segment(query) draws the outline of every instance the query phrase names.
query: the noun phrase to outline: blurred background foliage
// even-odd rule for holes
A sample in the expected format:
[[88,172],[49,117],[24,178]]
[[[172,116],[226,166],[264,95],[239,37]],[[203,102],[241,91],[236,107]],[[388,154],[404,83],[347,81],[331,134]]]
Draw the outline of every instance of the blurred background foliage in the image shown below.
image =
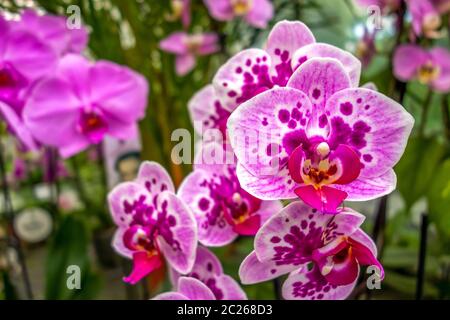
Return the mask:
[[[81,8],[83,22],[89,27],[90,37],[88,55],[96,59],[106,59],[127,65],[145,75],[150,84],[149,105],[145,119],[140,123],[142,146],[142,159],[158,161],[168,169],[177,185],[191,169],[188,165],[177,166],[170,161],[172,148],[178,141],[171,141],[171,132],[177,128],[186,128],[193,132],[187,109],[187,102],[196,91],[210,82],[216,70],[230,56],[243,48],[262,46],[272,25],[283,19],[300,20],[308,24],[319,42],[326,42],[354,52],[367,19],[367,13],[347,0],[274,0],[275,16],[267,30],[254,29],[238,20],[223,24],[211,19],[202,1],[192,0],[192,22],[189,32],[214,31],[220,34],[222,49],[218,54],[200,58],[194,71],[181,78],[174,73],[174,57],[159,50],[158,42],[172,32],[182,29],[181,22],[168,21],[167,17],[171,12],[170,1],[152,0],[50,0],[28,1],[2,0],[0,8],[12,13],[20,12],[24,4],[31,4],[50,13],[65,15],[68,6],[74,4]],[[381,258],[386,270],[386,277],[381,289],[369,293],[359,286],[353,297],[359,298],[410,299],[415,296],[420,235],[420,215],[426,211],[430,219],[428,239],[424,293],[425,298],[450,298],[450,172],[448,96],[429,93],[427,88],[417,83],[408,83],[402,104],[416,118],[416,127],[402,159],[396,168],[399,190],[389,197]],[[81,206],[67,213],[59,207],[54,197],[46,200],[36,200],[35,190],[42,177],[40,168],[30,173],[27,181],[15,188],[13,196],[15,211],[28,207],[42,207],[51,212],[54,220],[54,230],[50,239],[37,245],[26,245],[25,252],[35,298],[64,299],[109,298],[144,298],[171,287],[167,280],[158,286],[157,275],[152,275],[143,285],[132,288],[121,282],[121,277],[129,271],[129,263],[121,260],[110,250],[111,223],[105,207],[106,192],[101,157],[97,157],[97,164],[89,160],[94,148],[69,160],[70,176],[51,187],[57,191],[76,190]],[[377,53],[369,66],[363,70],[361,83],[374,82],[380,91],[396,99],[395,81],[392,75],[391,56],[397,40],[392,29],[386,28],[380,31],[376,41]],[[252,248],[252,239],[243,238],[232,245],[214,250],[220,257],[226,272],[236,278],[239,264]],[[379,200],[361,204],[355,203],[349,204],[369,216],[364,226],[370,234],[375,226]],[[250,299],[274,299],[273,283],[267,283],[244,287]],[[79,265],[82,271],[81,290],[66,290],[66,267],[72,264]],[[23,288],[12,285],[16,279],[2,272],[4,280],[0,288],[2,298],[23,297]],[[449,48],[448,31],[445,37],[434,42]],[[432,99],[430,105],[424,110],[426,98]],[[7,169],[12,170],[11,161],[7,161]]]

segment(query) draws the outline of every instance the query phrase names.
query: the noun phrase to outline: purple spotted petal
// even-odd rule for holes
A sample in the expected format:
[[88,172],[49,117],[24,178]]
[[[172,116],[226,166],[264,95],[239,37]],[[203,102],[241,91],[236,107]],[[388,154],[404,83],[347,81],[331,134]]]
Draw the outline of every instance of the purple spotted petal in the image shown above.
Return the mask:
[[327,102],[333,94],[344,89],[351,87],[350,79],[342,64],[337,60],[330,58],[314,58],[306,61],[294,72],[287,85],[288,87],[295,88],[305,93],[309,98],[313,106],[314,110],[316,110],[315,114],[323,110]]
[[222,213],[222,209],[211,195],[210,189],[207,184],[211,179],[211,175],[207,172],[203,170],[197,170],[186,177],[179,189],[178,194],[183,201],[189,206],[194,214],[198,224],[198,237],[200,242],[206,246],[222,246],[232,242],[237,236],[232,227],[226,220]]
[[215,300],[214,295],[208,287],[200,281],[194,278],[185,277],[181,277],[178,282],[178,291],[189,299],[192,300]]
[[284,20],[276,24],[271,31],[267,39],[266,49],[272,59],[272,63],[270,72],[273,76],[273,82],[278,85],[285,86],[292,73],[291,61],[296,50],[304,46],[315,42],[315,39],[313,35],[306,25],[299,21],[288,21]]
[[188,108],[191,120],[196,132],[201,135],[208,129],[217,129],[224,133],[226,129],[226,122],[231,112],[223,108],[218,98],[212,85],[207,85],[195,94],[188,103]]
[[255,251],[252,251],[244,260],[241,264],[239,270],[239,275],[240,279],[243,284],[253,284],[262,282],[273,279],[299,268],[299,266],[289,265],[291,264],[279,265],[274,261],[270,261],[261,262],[258,258]]
[[279,265],[291,265],[297,267],[311,260],[311,254],[314,249],[319,248],[326,242],[331,241],[337,237],[354,233],[364,220],[364,216],[351,210],[340,211],[340,213],[335,215],[329,215],[318,212],[299,201],[290,204],[267,221],[261,228],[255,238],[255,251],[260,261],[274,261]]
[[333,58],[339,60],[343,65],[345,70],[349,76],[351,83],[353,87],[357,87],[359,83],[360,76],[361,70],[361,62],[354,56],[348,52],[341,49],[337,47],[324,43],[312,43],[301,48],[295,51],[291,64],[293,70],[297,69],[299,66],[309,59],[317,57],[329,58]]
[[113,220],[118,227],[128,227],[133,220],[134,211],[132,207],[134,203],[139,202],[144,206],[151,207],[153,206],[153,201],[144,186],[134,182],[125,182],[116,186],[108,195],[108,201],[110,210]]
[[127,229],[122,227],[119,227],[116,231],[113,237],[112,245],[115,250],[121,255],[132,260],[133,252],[127,248],[126,247],[123,240],[124,233],[125,233]]
[[331,132],[328,141],[331,148],[335,148],[339,144],[346,144],[350,146],[359,154],[363,167],[360,174],[359,179],[377,177],[391,169],[398,161],[402,155],[406,146],[407,140],[414,123],[413,117],[399,104],[393,100],[375,91],[361,88],[350,88],[335,93],[327,103],[325,111],[330,113]]
[[285,299],[290,300],[342,300],[347,298],[353,290],[356,284],[357,279],[351,284],[343,286],[337,286],[330,283],[321,275],[319,270],[316,266],[310,271],[305,267],[298,271],[291,274],[284,283],[282,289],[282,294]]
[[419,67],[425,63],[426,63],[429,57],[426,51],[421,47],[416,45],[410,44],[406,44],[398,47],[394,53],[393,62],[393,71],[395,76],[399,79],[403,81],[407,81],[413,79],[416,75]]
[[311,109],[310,102],[304,93],[298,90],[290,88],[275,88],[257,96],[241,105],[231,115],[227,124],[230,141],[238,160],[251,174],[259,176],[276,175],[283,168],[287,166],[287,156],[301,143],[305,136],[304,132]]
[[251,25],[255,27],[263,29],[267,27],[268,22],[272,19],[273,15],[273,7],[272,3],[268,0],[252,0],[252,7],[249,12],[245,15],[244,19]]
[[294,191],[298,186],[289,175],[289,171],[286,167],[282,169],[274,175],[257,176],[252,174],[240,164],[237,165],[237,175],[242,188],[255,197],[263,200],[280,199],[291,199],[298,198]]
[[395,189],[396,185],[396,175],[393,169],[389,169],[389,170],[380,176],[376,177],[366,178],[359,178],[346,185],[333,185],[337,189],[346,192],[348,195],[346,200],[351,201],[365,201],[377,198],[390,193]]
[[213,80],[213,84],[217,95],[224,107],[230,111],[232,111],[240,104],[248,100],[254,96],[272,87],[272,83],[269,76],[270,58],[266,51],[259,49],[248,49],[242,51],[231,58],[218,70]]
[[216,285],[222,292],[223,293],[222,300],[247,300],[247,296],[245,292],[237,282],[237,281],[230,276],[226,275],[222,275],[216,278]]
[[191,212],[187,205],[174,194],[168,191],[165,191],[157,197],[158,205],[158,221],[164,221],[160,227],[157,239],[158,245],[161,251],[171,266],[177,271],[181,273],[188,273],[192,268],[194,263],[197,246],[197,225]]
[[141,186],[145,187],[150,194],[152,199],[160,193],[164,191],[169,191],[173,193],[176,192],[171,178],[165,168],[163,168],[160,164],[155,162],[146,161],[141,163],[138,173],[137,178],[135,182],[141,184]]

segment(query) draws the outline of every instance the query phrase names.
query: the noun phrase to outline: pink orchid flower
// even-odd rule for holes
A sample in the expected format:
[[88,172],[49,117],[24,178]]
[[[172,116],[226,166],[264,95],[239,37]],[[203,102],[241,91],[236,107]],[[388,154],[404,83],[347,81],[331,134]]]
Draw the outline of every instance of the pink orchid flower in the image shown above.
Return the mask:
[[423,84],[430,86],[433,90],[444,93],[448,92],[450,89],[450,52],[445,48],[441,47],[437,47],[427,50],[417,45],[411,44],[407,44],[398,47],[395,52],[393,60],[394,74],[398,79],[404,81],[417,80]]
[[313,57],[331,57],[337,59],[344,65],[350,76],[354,85],[358,85],[361,66],[359,60],[350,54],[336,47],[322,43],[315,43],[314,37],[308,28],[301,22],[282,21],[276,24],[269,35],[265,50],[257,49],[244,50],[233,57],[224,65],[219,70],[213,80],[213,85],[207,85],[194,95],[188,103],[188,107],[195,130],[201,135],[208,129],[216,129],[220,130],[226,142],[226,123],[231,113],[242,103],[256,95],[275,86],[285,86],[294,71],[300,64]]
[[218,21],[230,21],[237,17],[241,17],[250,25],[254,27],[263,29],[266,28],[268,23],[273,17],[274,12],[272,3],[268,0],[203,0],[211,16]]
[[216,97],[220,100],[221,107],[231,112],[235,110],[237,106],[258,94],[274,87],[285,86],[296,69],[308,60],[315,57],[328,57],[340,60],[351,80],[352,85],[356,86],[359,82],[361,67],[360,61],[350,53],[333,46],[322,43],[316,43],[313,35],[306,25],[298,21],[281,21],[276,24],[269,34],[265,49],[250,49],[244,50],[229,59],[218,71],[213,80]]
[[133,259],[133,269],[130,275],[124,278],[125,282],[134,284],[153,271],[162,267],[165,258],[169,265],[179,273],[184,274],[190,272],[194,264],[197,245],[197,228],[195,220],[187,205],[178,197],[174,194],[175,190],[171,179],[165,169],[155,162],[143,162],[140,167],[137,179],[133,182],[125,182],[118,185],[109,193],[108,200],[111,214],[118,229],[114,237],[113,246],[117,252],[128,258]]
[[201,281],[191,277],[180,277],[178,281],[178,291],[162,293],[154,297],[152,300],[216,300],[214,295],[212,291]]
[[[236,166],[232,163],[228,164],[225,160],[217,164],[209,162],[196,160],[193,172],[186,177],[179,189],[178,194],[189,206],[194,214],[198,224],[198,235],[200,243],[206,246],[223,246],[232,242],[240,235],[250,236],[255,235],[262,224],[275,212],[281,209],[283,205],[278,201],[262,201],[242,189],[236,175]],[[219,152],[221,145],[209,144],[203,148],[202,153],[198,156]],[[225,154],[224,159],[230,159],[230,156]]]
[[173,21],[180,19],[184,28],[187,29],[189,26],[191,22],[191,0],[171,0],[171,4],[172,12],[167,18],[168,20]]
[[24,30],[32,33],[51,46],[59,56],[68,53],[81,53],[86,48],[88,41],[88,32],[84,26],[80,26],[80,28],[70,28],[67,22],[67,18],[63,16],[57,16],[48,14],[40,15],[35,11],[31,9],[27,9],[22,13],[19,21],[12,24],[14,29]]
[[402,0],[356,0],[356,3],[364,7],[375,6],[379,8],[380,8],[383,13],[388,13],[396,11],[400,7]]
[[106,61],[91,62],[79,55],[67,54],[60,61],[58,69],[54,74],[40,81],[34,88],[23,111],[25,122],[35,138],[43,144],[56,147],[65,159],[83,150],[92,144],[96,144],[102,141],[106,134],[122,140],[127,140],[133,138],[137,135],[137,121],[144,116],[147,103],[148,85],[146,79],[139,74],[126,67]]
[[[231,277],[225,274],[224,274],[222,266],[219,260],[212,252],[205,248],[200,246],[197,248],[196,259],[193,268],[186,276],[197,279],[204,283],[213,293],[216,300],[247,300],[247,296],[238,283]],[[172,269],[171,270],[171,281],[175,288],[175,289],[179,289],[178,283],[181,275]]]
[[355,285],[359,274],[360,266],[376,266],[381,281],[384,277],[384,270],[376,258],[377,250],[375,245],[368,235],[363,232],[360,227],[364,220],[364,216],[348,208],[340,210],[338,215],[330,215],[319,213],[299,202],[293,202],[265,223],[256,236],[254,244],[255,250],[248,255],[242,263],[239,270],[240,279],[243,284],[251,284],[266,281],[290,273],[283,285],[282,292],[284,299],[306,299],[310,300],[321,299],[345,299],[351,292]]
[[43,42],[32,33],[24,30],[16,30],[11,26],[12,22],[5,20],[0,14],[0,32],[2,36],[0,40],[0,117],[7,123],[9,132],[13,133],[25,149],[35,150],[37,146],[31,134],[23,122],[22,117],[22,110],[30,89],[38,79],[53,71],[57,62],[57,57],[55,53],[47,43]]
[[441,36],[441,34],[438,29],[439,29],[442,23],[441,15],[445,14],[445,13],[450,11],[450,2],[447,0],[442,1],[440,0],[407,0],[406,2],[410,13],[412,18],[412,25],[414,32],[417,36],[424,36],[430,38],[437,38]]
[[369,89],[352,87],[351,79],[342,64],[334,58],[313,58],[302,64],[291,77],[286,88],[274,88],[258,95],[241,105],[233,112],[228,121],[228,134],[238,161],[237,175],[243,189],[258,198],[266,200],[300,198],[309,205],[323,212],[334,213],[343,200],[362,201],[376,198],[389,193],[395,189],[396,177],[392,168],[398,161],[403,153],[414,122],[413,118],[401,105],[380,93]]
[[190,34],[183,32],[175,32],[160,42],[160,47],[162,50],[176,55],[176,72],[178,75],[183,76],[190,72],[195,67],[196,61],[196,57],[199,56],[209,55],[220,50],[217,33],[206,33]]

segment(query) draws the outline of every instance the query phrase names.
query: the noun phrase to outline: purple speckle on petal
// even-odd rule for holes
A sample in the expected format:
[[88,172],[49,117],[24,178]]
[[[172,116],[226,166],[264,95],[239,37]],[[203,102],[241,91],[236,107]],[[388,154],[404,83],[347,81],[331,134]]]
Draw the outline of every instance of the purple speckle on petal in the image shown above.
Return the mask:
[[289,120],[290,116],[289,111],[285,109],[281,109],[278,113],[278,117],[281,122],[283,123],[287,123]]
[[340,105],[340,110],[342,114],[347,115],[347,116],[352,114],[353,110],[353,105],[349,102],[345,102]]
[[209,206],[209,200],[205,198],[201,198],[199,202],[199,208],[203,211],[204,211],[208,210]]
[[369,162],[371,162],[373,158],[372,155],[368,154],[364,154],[363,157],[364,161]]
[[321,91],[319,89],[315,88],[314,90],[313,88],[312,96],[314,99],[318,99],[320,97]]

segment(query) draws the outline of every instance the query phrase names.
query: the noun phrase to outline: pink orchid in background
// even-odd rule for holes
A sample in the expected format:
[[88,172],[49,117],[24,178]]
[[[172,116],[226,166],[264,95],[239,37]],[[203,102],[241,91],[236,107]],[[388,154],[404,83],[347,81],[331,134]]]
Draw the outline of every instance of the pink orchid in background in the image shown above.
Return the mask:
[[404,81],[417,80],[423,84],[430,86],[433,90],[444,93],[448,92],[450,89],[450,52],[445,47],[435,47],[429,50],[424,49],[418,45],[410,44],[398,46],[394,54],[393,62],[394,74],[399,80]]
[[446,0],[440,1],[442,0],[406,0],[407,5],[412,19],[412,25],[414,32],[417,36],[424,36],[430,38],[437,38],[441,36],[439,29],[442,23],[441,15],[442,15],[450,11],[450,1]]
[[194,278],[188,277],[180,277],[177,284],[178,290],[173,292],[162,293],[154,297],[153,300],[216,300],[214,295],[212,291],[202,282]]
[[219,39],[216,33],[205,33],[189,34],[185,32],[174,32],[160,42],[160,47],[162,50],[176,55],[175,68],[177,74],[181,76],[185,75],[191,71],[195,67],[196,61],[196,57],[199,56],[209,55],[220,50],[220,47],[218,41]]
[[254,27],[263,29],[267,27],[268,22],[273,18],[274,12],[273,6],[270,0],[203,0],[211,16],[218,21],[230,21],[238,17],[240,17],[250,25]]
[[22,116],[22,110],[30,89],[37,80],[53,71],[57,62],[57,56],[51,47],[37,37],[33,33],[23,30],[16,30],[12,26],[12,21],[6,21],[0,14],[0,32],[2,36],[0,40],[0,117],[7,123],[8,129],[11,133],[15,135],[24,148],[33,150],[37,148],[35,141],[27,128],[23,123]]
[[168,20],[173,21],[180,19],[184,28],[187,29],[189,26],[191,22],[191,0],[171,0],[171,6],[172,12],[167,18]]
[[263,226],[255,237],[254,250],[242,263],[239,270],[240,279],[243,284],[251,284],[266,281],[290,273],[282,288],[282,294],[285,299],[306,299],[310,300],[321,299],[345,299],[351,292],[355,285],[359,274],[360,266],[375,266],[379,272],[380,279],[384,278],[383,268],[376,258],[377,252],[375,243],[359,228],[366,217],[348,208],[341,209],[338,214],[334,215],[323,214],[298,202],[293,202],[271,218]]
[[[236,281],[231,277],[225,274],[224,273],[220,260],[210,251],[203,247],[199,246],[197,249],[196,258],[193,268],[186,276],[197,279],[204,283],[212,292],[216,300],[247,300],[247,297],[245,293]],[[182,276],[171,268],[171,281],[175,288],[175,289],[179,289],[179,280]]]
[[400,8],[402,0],[356,0],[357,4],[364,7],[375,6],[379,7],[383,13],[387,14],[388,13],[393,12]]
[[29,97],[23,112],[25,122],[35,138],[43,144],[56,147],[65,159],[85,149],[92,144],[96,144],[102,141],[106,134],[122,140],[129,140],[137,135],[137,121],[144,116],[147,104],[148,84],[144,77],[126,67],[118,65],[108,61],[99,61],[94,63],[79,55],[69,54],[61,58],[57,71],[52,75],[40,81],[34,88]]
[[392,192],[396,185],[396,176],[392,168],[403,154],[414,120],[401,105],[380,93],[369,89],[352,87],[352,81],[342,64],[334,58],[313,58],[302,64],[291,77],[286,88],[274,88],[258,95],[241,105],[233,112],[228,121],[228,135],[239,163],[237,174],[242,188],[254,196],[266,200],[300,198],[309,205],[323,212],[334,213],[343,200],[358,201],[373,199]]
[[237,106],[258,94],[274,87],[285,86],[295,70],[309,59],[316,57],[331,57],[340,61],[349,75],[353,86],[358,85],[361,67],[360,61],[349,53],[336,47],[323,43],[316,43],[313,35],[306,25],[298,21],[281,21],[274,26],[268,37],[265,50],[259,49],[250,49],[244,50],[229,59],[218,71],[213,80],[215,95],[221,103],[221,107],[233,113]]
[[140,167],[137,179],[133,182],[125,182],[118,185],[109,193],[108,200],[111,213],[114,221],[118,228],[113,241],[113,245],[116,251],[126,257],[133,259],[133,269],[130,275],[124,278],[126,282],[134,284],[153,271],[162,267],[165,258],[171,268],[182,274],[190,272],[194,264],[197,245],[197,227],[194,217],[185,203],[174,194],[175,190],[171,179],[165,169],[155,162],[143,162]]
[[14,29],[27,31],[32,33],[51,46],[59,56],[68,53],[80,53],[86,48],[88,40],[88,33],[85,27],[76,28],[70,29],[67,23],[67,18],[63,16],[57,16],[48,14],[40,15],[35,11],[30,9],[27,9],[22,13],[19,22],[13,22],[12,26]]
[[214,163],[205,159],[206,155],[222,152],[223,145],[207,144],[197,156],[194,167],[194,172],[187,176],[180,187],[178,193],[179,197],[187,203],[194,214],[198,224],[198,234],[199,242],[206,246],[223,246],[230,243],[240,235],[252,236],[256,234],[262,224],[275,212],[279,211],[283,207],[279,201],[262,201],[242,189],[236,175],[236,167],[234,163],[227,164],[227,159],[234,159],[233,155],[229,155],[224,151],[224,158]]

